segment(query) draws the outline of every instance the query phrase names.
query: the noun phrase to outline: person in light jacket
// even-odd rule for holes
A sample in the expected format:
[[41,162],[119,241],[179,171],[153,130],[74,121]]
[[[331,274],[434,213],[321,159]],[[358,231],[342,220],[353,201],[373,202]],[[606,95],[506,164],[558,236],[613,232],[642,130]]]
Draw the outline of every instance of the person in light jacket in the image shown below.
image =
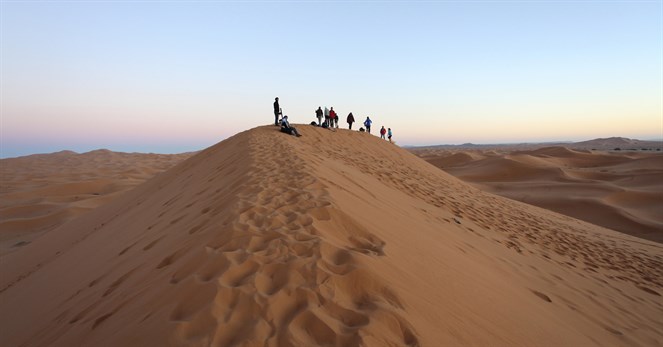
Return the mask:
[[322,126],[322,122],[323,112],[320,106],[316,111],[316,117],[318,120],[318,126]]
[[364,121],[364,125],[366,128],[366,132],[370,133],[372,121],[370,118],[370,117],[367,116],[366,120]]

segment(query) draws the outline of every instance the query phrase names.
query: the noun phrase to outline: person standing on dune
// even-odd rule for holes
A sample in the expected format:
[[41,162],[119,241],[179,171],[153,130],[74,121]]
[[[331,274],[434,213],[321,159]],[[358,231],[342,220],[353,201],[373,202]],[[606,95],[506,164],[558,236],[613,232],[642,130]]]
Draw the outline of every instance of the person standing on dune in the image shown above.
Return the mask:
[[333,108],[334,107],[331,107],[329,115],[330,123],[330,128],[338,127],[338,123],[337,119],[338,119],[337,115]]
[[349,128],[350,130],[352,129],[352,125],[355,121],[354,117],[352,113],[353,112],[350,112],[347,117],[347,123],[349,124]]
[[369,134],[370,132],[372,122],[370,118],[367,116],[366,120],[364,121],[364,125],[366,128],[366,130]]
[[322,122],[323,112],[320,106],[316,111],[316,117],[318,120],[318,126],[322,126]]
[[380,137],[381,139],[385,139],[386,130],[383,125],[380,130]]
[[274,106],[275,124],[273,125],[278,126],[279,124],[279,115],[283,114],[282,113],[279,103],[279,99],[277,96],[273,105]]
[[389,142],[392,143],[392,132],[391,128],[388,128],[387,135]]
[[325,118],[324,124],[327,126],[325,127],[329,127],[329,109],[326,107],[325,106],[324,113],[324,120]]

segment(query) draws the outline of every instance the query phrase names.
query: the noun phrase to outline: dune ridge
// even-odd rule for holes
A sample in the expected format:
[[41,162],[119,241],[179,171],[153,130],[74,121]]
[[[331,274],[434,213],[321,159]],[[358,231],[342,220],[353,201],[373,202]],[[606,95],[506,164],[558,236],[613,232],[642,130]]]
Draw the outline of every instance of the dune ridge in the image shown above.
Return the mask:
[[105,205],[55,229],[2,259],[0,285],[1,341],[3,345],[131,345],[296,346],[305,345],[432,346],[444,344],[483,345],[662,345],[663,337],[660,320],[663,309],[663,247],[549,211],[486,193],[458,180],[400,148],[369,135],[300,125],[301,139],[285,135],[270,125],[243,132],[203,151]]

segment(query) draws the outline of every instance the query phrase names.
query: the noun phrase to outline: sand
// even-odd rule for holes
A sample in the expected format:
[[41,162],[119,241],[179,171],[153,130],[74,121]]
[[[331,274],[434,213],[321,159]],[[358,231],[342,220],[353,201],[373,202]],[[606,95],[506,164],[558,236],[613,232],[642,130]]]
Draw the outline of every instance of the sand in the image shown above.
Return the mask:
[[112,200],[158,173],[170,168],[193,154],[189,153],[171,155],[123,153],[106,150],[97,150],[81,154],[70,151],[35,155],[0,160],[0,256],[27,244],[44,233]]
[[[563,147],[550,147],[527,151],[512,151],[497,147],[491,150],[460,151],[438,150],[414,151],[432,164],[465,181],[473,184],[480,189],[551,210],[628,234],[663,243],[663,153],[650,151],[606,151],[575,150]],[[588,144],[597,144],[588,140]],[[617,145],[611,142],[605,145]]]
[[4,346],[347,346],[536,345],[559,346],[659,346],[663,344],[663,248],[659,244],[620,233],[550,211],[487,193],[459,180],[405,150],[368,134],[298,125],[303,137],[297,138],[280,133],[274,126],[259,127],[239,134],[205,150],[104,205],[44,234],[33,242],[5,256],[0,263],[0,344]]

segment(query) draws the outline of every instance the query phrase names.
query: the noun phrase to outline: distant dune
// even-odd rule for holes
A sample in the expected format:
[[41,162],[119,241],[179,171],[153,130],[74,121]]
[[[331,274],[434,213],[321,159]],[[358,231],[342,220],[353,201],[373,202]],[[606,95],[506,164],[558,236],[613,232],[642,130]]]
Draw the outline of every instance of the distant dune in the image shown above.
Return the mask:
[[[656,346],[663,345],[663,249],[661,245],[478,190],[396,146],[368,134],[300,125],[301,138],[284,135],[271,125],[240,133],[195,155],[98,208],[52,230],[28,245],[2,257],[0,264],[0,346],[439,346],[443,345]],[[508,173],[537,164],[542,165],[523,174],[522,179],[542,177],[562,183],[575,180],[580,169],[558,168],[542,154],[514,154],[502,161],[474,153],[468,155]],[[646,176],[628,184],[640,187],[613,198],[622,201],[640,200],[638,189],[652,184]],[[613,170],[632,170],[633,161],[626,159]],[[469,165],[467,175],[483,175]],[[469,157],[462,155],[455,158],[462,163]]]
[[611,150],[615,149],[626,150],[635,150],[650,149],[663,150],[663,141],[647,141],[618,137],[612,137],[610,138],[602,138],[573,143],[572,148],[578,148],[604,150]]
[[190,153],[171,155],[124,153],[112,152],[105,149],[80,154],[70,151],[65,151],[49,154],[43,154],[0,160],[0,255],[15,250],[17,246],[24,245],[45,232],[51,230],[84,213],[108,202],[158,173],[170,168],[191,155]]
[[459,145],[440,145],[428,146],[408,147],[421,155],[425,155],[428,151],[432,151],[444,149],[449,150],[492,150],[496,149],[508,151],[525,150],[534,150],[547,147],[564,147],[577,150],[601,150],[605,151],[622,150],[639,151],[637,150],[654,151],[663,151],[663,141],[647,141],[618,137],[613,137],[609,138],[602,138],[579,142],[555,142],[533,143],[518,143],[496,144],[477,144],[467,143]]
[[[430,163],[482,189],[507,197],[545,208],[628,234],[663,243],[663,152],[598,152],[583,150],[574,150],[564,147],[548,147],[529,151],[507,151],[498,148],[499,152],[427,150],[424,157]],[[622,139],[608,141],[596,140],[613,146]],[[597,142],[588,141],[591,145]]]

